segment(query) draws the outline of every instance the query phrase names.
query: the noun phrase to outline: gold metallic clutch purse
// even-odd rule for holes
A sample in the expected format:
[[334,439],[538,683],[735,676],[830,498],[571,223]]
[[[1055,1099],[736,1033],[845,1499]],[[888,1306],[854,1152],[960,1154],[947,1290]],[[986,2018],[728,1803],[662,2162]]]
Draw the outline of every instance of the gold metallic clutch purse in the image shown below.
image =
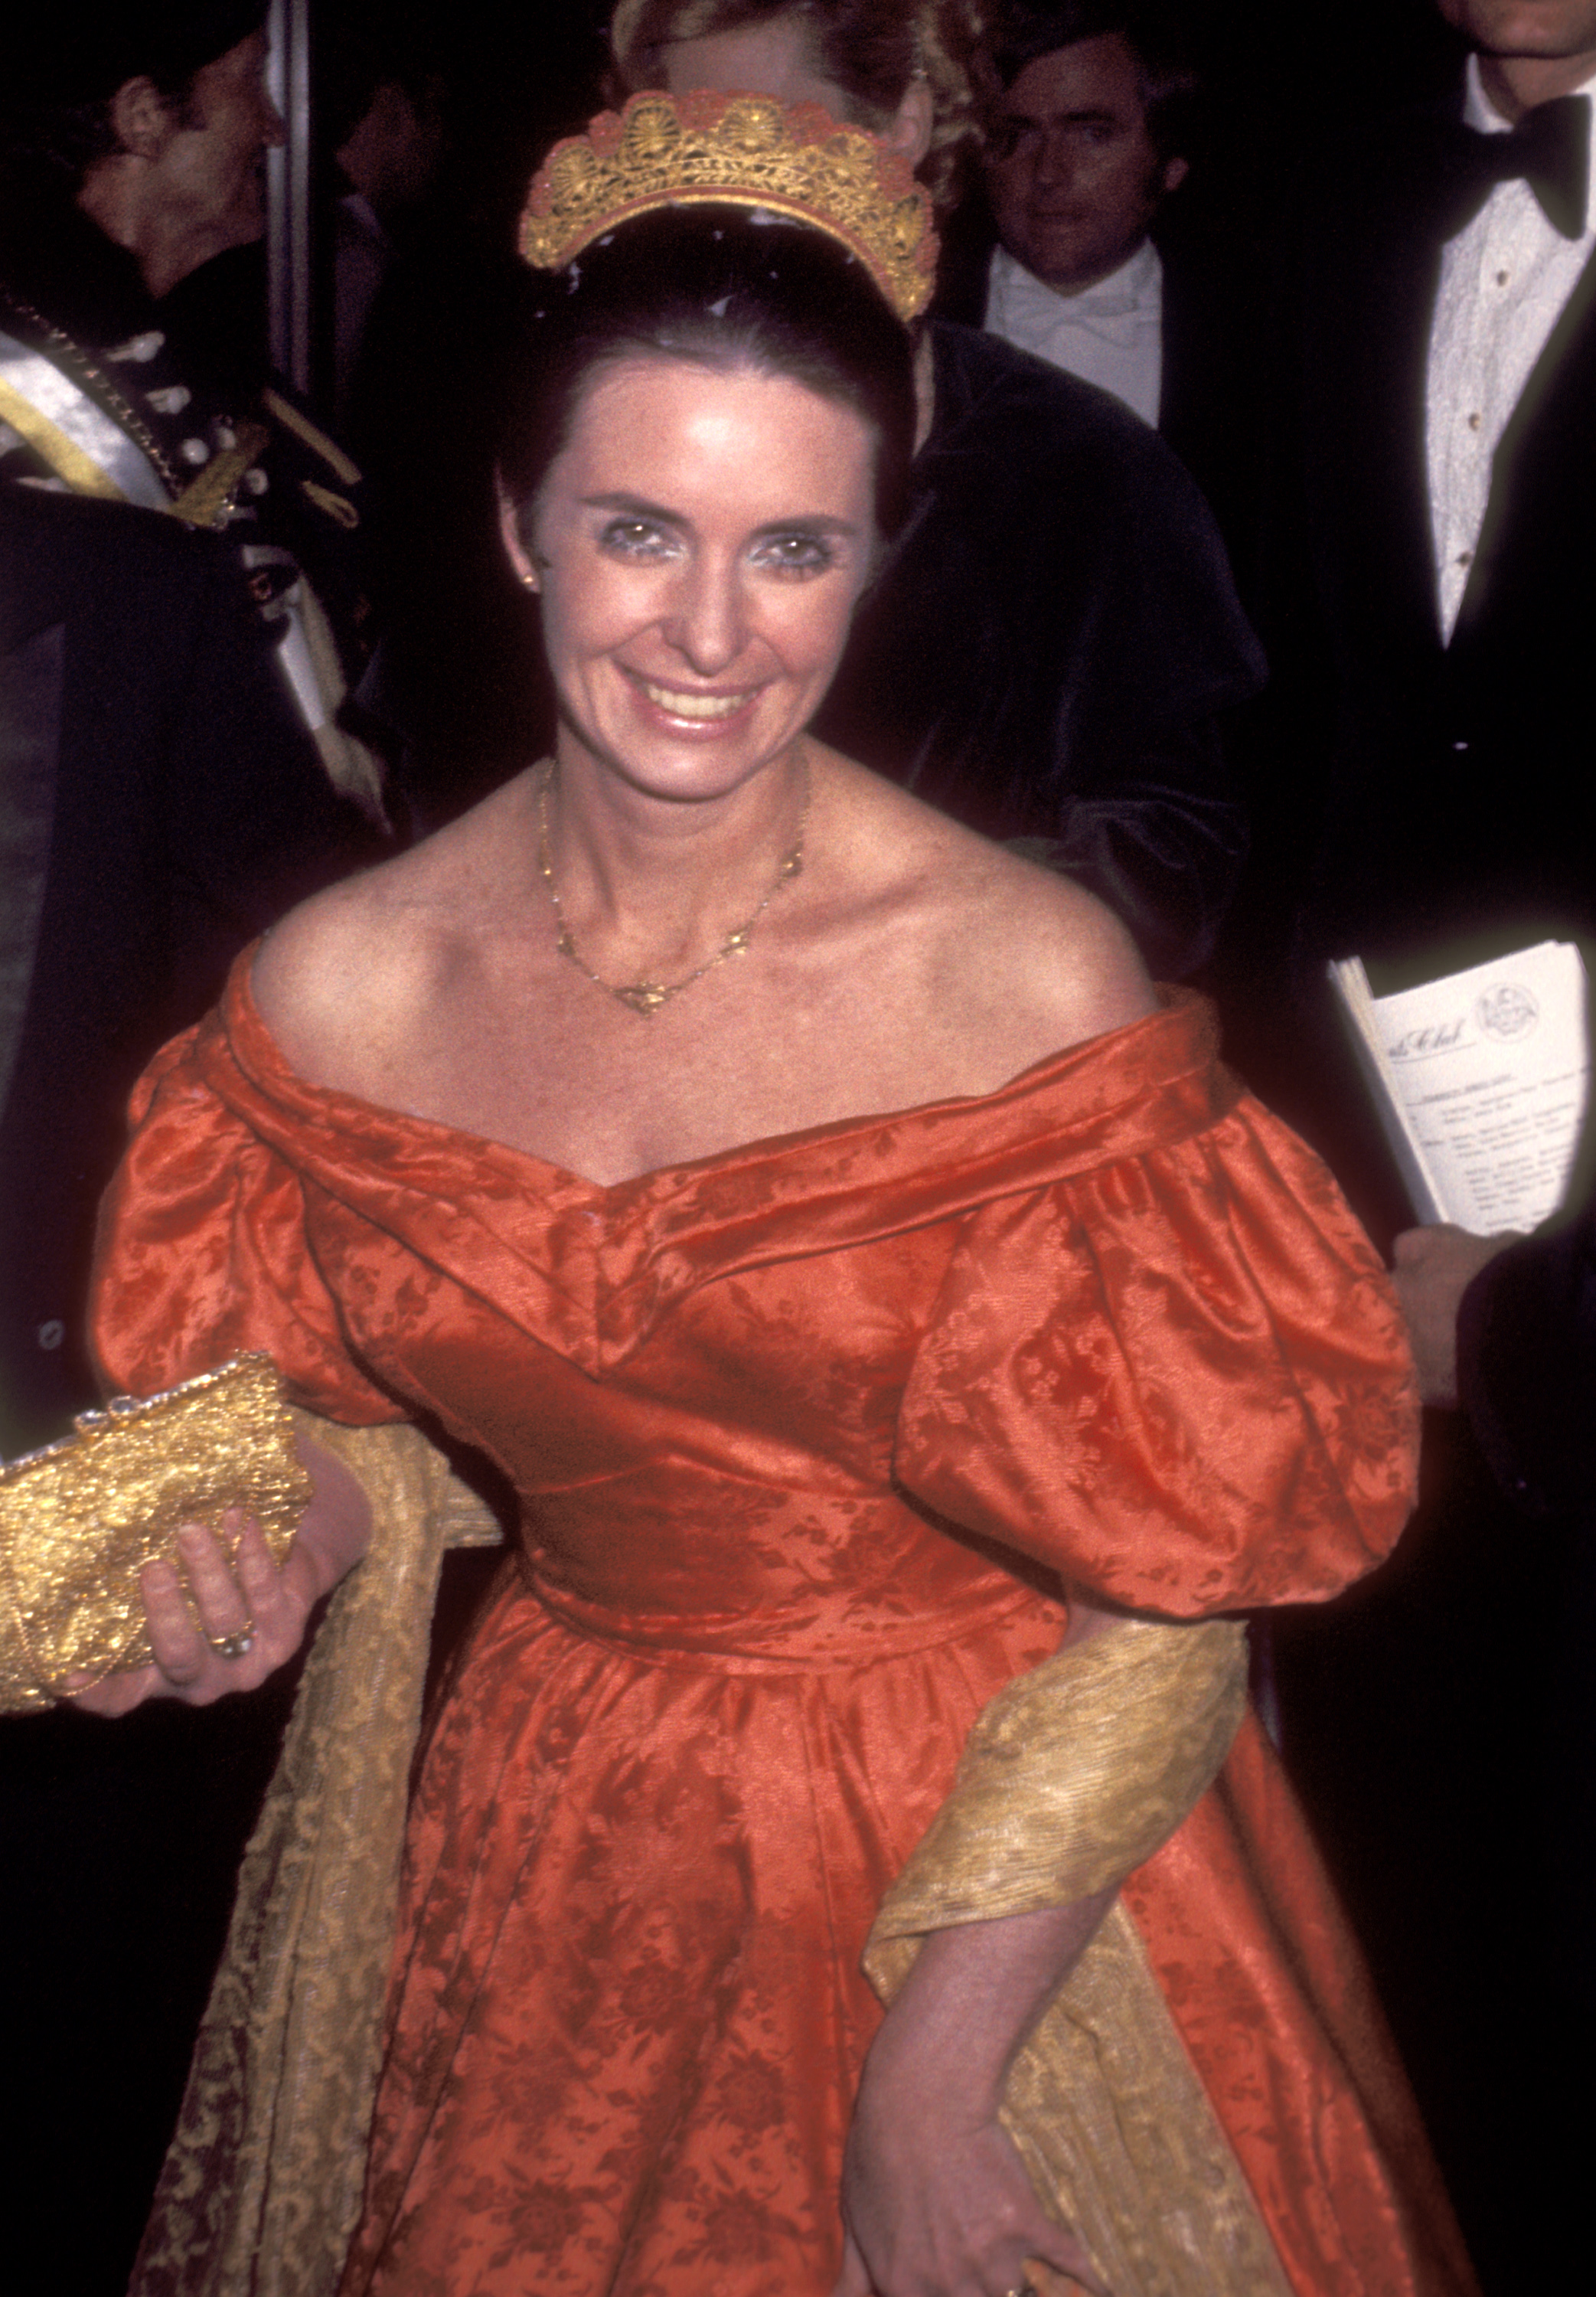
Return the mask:
[[271,1358],[251,1354],[147,1400],[122,1399],[77,1420],[77,1434],[0,1469],[0,1712],[47,1707],[69,1677],[141,1667],[151,1660],[137,1574],[157,1559],[177,1560],[176,1532],[185,1523],[201,1521],[224,1537],[221,1511],[235,1505],[259,1521],[274,1556],[281,1561],[313,1488],[293,1445],[292,1419]]

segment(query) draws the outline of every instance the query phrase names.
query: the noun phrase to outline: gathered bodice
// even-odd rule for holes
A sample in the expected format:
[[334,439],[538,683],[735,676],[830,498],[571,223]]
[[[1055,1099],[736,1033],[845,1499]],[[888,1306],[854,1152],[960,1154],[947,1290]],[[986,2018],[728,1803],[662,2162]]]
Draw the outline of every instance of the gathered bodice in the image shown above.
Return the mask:
[[1321,1167],[1216,1065],[1210,1014],[1194,997],[1038,1065],[992,1094],[827,1124],[604,1187],[514,1149],[306,1083],[289,1069],[251,1000],[246,958],[219,1012],[167,1050],[141,1091],[142,1124],[110,1206],[98,1341],[113,1375],[147,1388],[243,1346],[270,1347],[300,1401],[346,1421],[422,1414],[492,1456],[520,1494],[530,1568],[547,1601],[592,1633],[654,1649],[811,1666],[911,1649],[1061,1576],[1102,1600],[1182,1617],[1330,1591],[1385,1548],[1403,1519],[1412,1404],[1398,1320],[1382,1273]]

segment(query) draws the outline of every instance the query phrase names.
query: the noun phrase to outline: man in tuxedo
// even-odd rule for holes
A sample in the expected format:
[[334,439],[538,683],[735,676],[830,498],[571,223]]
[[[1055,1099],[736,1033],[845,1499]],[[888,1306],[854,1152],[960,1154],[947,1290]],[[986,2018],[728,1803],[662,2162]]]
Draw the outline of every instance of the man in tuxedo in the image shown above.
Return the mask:
[[[1318,649],[1307,657],[1277,622],[1277,649],[1309,705],[1297,729],[1329,767],[1313,836],[1314,868],[1301,894],[1297,955],[1306,966],[1351,951],[1427,974],[1445,969],[1446,944],[1490,934],[1500,945],[1584,926],[1594,902],[1588,862],[1596,796],[1583,764],[1589,540],[1596,516],[1596,448],[1588,417],[1596,366],[1589,95],[1575,93],[1596,76],[1596,6],[1592,0],[1442,0],[1443,12],[1474,37],[1462,96],[1420,109],[1358,150],[1325,199],[1308,250],[1297,349],[1294,623]],[[1335,715],[1317,742],[1311,723],[1328,688]]]
[[1257,1079],[1320,1140],[1376,1235],[1387,1245],[1411,1216],[1332,1021],[1322,975],[1327,959],[1361,954],[1378,993],[1548,937],[1579,939],[1596,931],[1596,782],[1586,770],[1586,675],[1596,500],[1596,277],[1590,86],[1596,85],[1596,0],[1439,0],[1442,13],[1472,40],[1460,88],[1375,127],[1326,175],[1305,238],[1274,505],[1275,540],[1263,617],[1276,680],[1271,751],[1253,788],[1256,856],[1244,917],[1252,939],[1231,973],[1237,1037]]
[[1177,61],[1159,54],[1130,10],[1109,0],[1069,0],[1069,4],[1022,11],[993,58],[1001,94],[997,128],[985,162],[985,185],[999,241],[989,273],[986,324],[990,331],[1111,391],[1151,424],[1159,422],[1163,375],[1163,265],[1149,235],[1163,207],[1190,171],[1185,146],[1195,79]]
[[1557,1223],[1525,1245],[1413,1228],[1397,1176],[1329,1009],[1325,961],[1361,954],[1379,992],[1549,936],[1596,943],[1596,778],[1589,772],[1588,675],[1596,527],[1596,217],[1591,169],[1596,0],[1439,0],[1469,45],[1460,87],[1369,135],[1324,184],[1302,268],[1271,622],[1279,704],[1270,775],[1258,784],[1251,946],[1231,965],[1231,1047],[1246,1073],[1323,1149],[1382,1245],[1394,1245],[1398,1288],[1418,1346],[1428,1413],[1419,1511],[1391,1565],[1326,1613],[1282,1623],[1274,1641],[1285,1749],[1370,1951],[1487,2290],[1554,2286],[1584,2239],[1575,2212],[1581,2168],[1567,2107],[1592,2045],[1589,1939],[1575,1944],[1567,1910],[1590,1902],[1590,1849],[1567,1772],[1591,1743],[1592,1486],[1563,1470],[1580,1450],[1560,1420],[1591,1415],[1577,1374],[1591,1361],[1582,1222]]
[[1001,92],[983,176],[996,241],[986,276],[986,330],[1113,393],[1167,439],[1209,496],[1233,556],[1250,557],[1257,428],[1242,411],[1257,380],[1252,324],[1260,299],[1236,278],[1241,258],[1202,226],[1181,228],[1181,198],[1198,143],[1202,86],[1175,20],[1144,0],[1029,0],[1008,15],[991,62]]

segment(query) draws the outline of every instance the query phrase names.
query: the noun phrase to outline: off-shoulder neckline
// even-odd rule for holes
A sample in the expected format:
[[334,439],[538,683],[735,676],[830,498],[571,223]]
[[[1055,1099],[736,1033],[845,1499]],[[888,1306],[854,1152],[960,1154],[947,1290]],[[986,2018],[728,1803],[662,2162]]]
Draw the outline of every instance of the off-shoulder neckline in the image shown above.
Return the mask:
[[613,1200],[769,1162],[907,1125],[933,1126],[1032,1099],[1057,1082],[1077,1081],[1081,1067],[1123,1058],[1140,1037],[1187,1038],[1186,1058],[1163,1073],[1205,1066],[1217,1056],[1217,1030],[1208,999],[1188,988],[1160,984],[1158,1007],[1128,1024],[1075,1042],[1026,1066],[989,1093],[954,1096],[831,1120],[790,1132],[758,1137],[679,1162],[654,1166],[613,1182],[602,1181],[531,1150],[437,1119],[371,1101],[342,1089],[315,1084],[294,1069],[269,1027],[253,994],[252,969],[259,942],[244,951],[234,963],[223,999],[222,1014],[236,1058],[276,1099],[295,1103],[302,1114],[337,1108],[363,1131],[386,1126],[549,1176],[562,1192]]

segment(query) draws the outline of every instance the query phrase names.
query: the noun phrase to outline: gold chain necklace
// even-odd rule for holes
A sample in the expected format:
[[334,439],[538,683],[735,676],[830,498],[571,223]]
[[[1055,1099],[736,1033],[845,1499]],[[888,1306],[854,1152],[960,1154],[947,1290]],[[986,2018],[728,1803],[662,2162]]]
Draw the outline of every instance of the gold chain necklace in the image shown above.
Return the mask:
[[649,1018],[664,1005],[731,958],[746,952],[750,933],[779,892],[802,873],[804,839],[812,789],[808,761],[805,757],[803,795],[794,842],[780,860],[772,883],[751,915],[729,934],[718,950],[694,971],[672,984],[645,980],[620,985],[605,981],[581,958],[563,910],[548,850],[547,798],[556,769],[553,759],[545,763],[539,789],[538,866],[548,892],[557,926],[556,948],[588,980],[634,1012]]

